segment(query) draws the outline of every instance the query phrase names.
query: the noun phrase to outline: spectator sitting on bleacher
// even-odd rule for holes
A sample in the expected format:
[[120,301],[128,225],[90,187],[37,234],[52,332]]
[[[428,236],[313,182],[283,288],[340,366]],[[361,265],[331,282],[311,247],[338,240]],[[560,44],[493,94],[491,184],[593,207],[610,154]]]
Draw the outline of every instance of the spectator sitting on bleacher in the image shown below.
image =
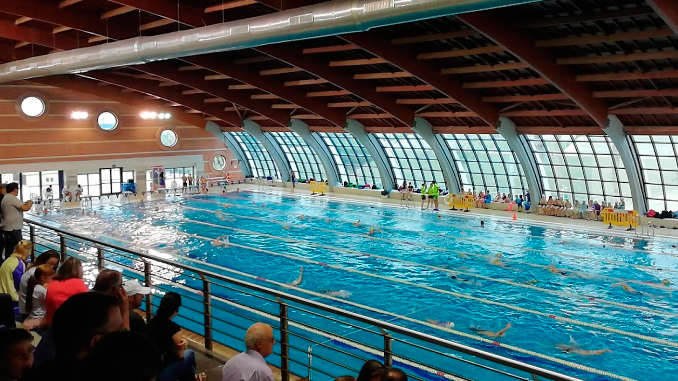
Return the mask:
[[122,302],[121,303],[120,307],[123,318],[125,329],[129,330],[129,304],[127,295],[123,286],[122,274],[118,271],[112,270],[102,270],[96,278],[95,284],[91,291],[107,294],[115,297]]
[[26,375],[32,366],[34,361],[32,344],[33,338],[30,332],[24,329],[12,328],[13,329],[0,330],[0,380],[20,380]]
[[385,369],[382,363],[376,360],[368,360],[362,367],[357,378],[357,381],[379,381]]
[[128,302],[129,317],[130,331],[146,334],[146,321],[134,310],[141,307],[144,296],[148,295],[151,291],[151,287],[142,287],[137,281],[129,280],[124,282],[124,288],[127,294]]
[[407,381],[407,376],[403,370],[396,368],[389,368],[384,371],[384,372],[381,378],[381,381]]
[[32,243],[27,240],[21,240],[16,246],[12,254],[8,259],[4,261],[0,267],[0,294],[6,294],[10,295],[16,307],[18,306],[20,285],[21,279],[26,269],[26,261],[32,248]]
[[73,194],[70,188],[70,185],[66,185],[62,190],[62,198],[64,202],[68,201],[69,202],[73,201]]
[[37,267],[28,283],[25,307],[25,312],[29,315],[23,322],[23,327],[27,329],[32,329],[44,325],[45,309],[45,302],[48,285],[55,273],[54,268],[48,264],[44,264]]
[[85,359],[81,380],[112,381],[153,381],[162,365],[162,355],[156,345],[145,336],[135,332],[123,332],[111,333],[99,340]]
[[81,262],[76,258],[71,257],[64,262],[58,270],[56,275],[53,277],[47,292],[45,303],[46,312],[45,317],[47,324],[51,323],[53,317],[56,310],[70,297],[76,294],[88,292],[89,291],[83,280],[83,271]]
[[[123,329],[123,320],[120,310],[118,299],[112,296],[95,292],[88,292],[72,296],[61,305],[54,315],[51,328],[49,334],[50,340],[45,344],[45,335],[40,343],[38,349],[44,345],[53,345],[55,356],[34,368],[25,381],[70,381],[80,379],[83,369],[84,359],[95,344],[106,335]],[[110,364],[109,367],[122,366],[122,364]]]
[[27,301],[26,299],[29,281],[34,274],[37,267],[46,264],[51,265],[55,271],[57,269],[60,259],[60,255],[56,250],[50,249],[39,255],[31,264],[27,266],[27,269],[20,281],[19,298],[19,313],[25,318],[28,314],[25,307]]
[[226,363],[222,369],[222,381],[275,381],[273,374],[264,359],[273,352],[273,346],[275,343],[272,327],[263,323],[256,323],[250,326],[245,335],[245,345],[247,350],[233,357]]
[[157,377],[157,381],[192,381],[196,380],[195,370],[196,366],[195,359],[195,355],[192,351],[187,349],[187,342],[182,333],[179,325],[171,320],[176,317],[181,306],[181,296],[174,292],[169,292],[162,298],[155,317],[149,321],[146,328],[148,337],[157,345],[163,355],[164,359],[162,369]]

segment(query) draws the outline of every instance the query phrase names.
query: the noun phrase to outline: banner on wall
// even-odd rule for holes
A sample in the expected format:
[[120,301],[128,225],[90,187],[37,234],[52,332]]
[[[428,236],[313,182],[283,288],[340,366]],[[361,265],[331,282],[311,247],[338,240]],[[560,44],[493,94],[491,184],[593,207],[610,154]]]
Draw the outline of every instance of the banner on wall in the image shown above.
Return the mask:
[[162,166],[154,166],[152,169],[152,182],[153,190],[155,191],[166,188],[165,179],[165,174],[164,167]]

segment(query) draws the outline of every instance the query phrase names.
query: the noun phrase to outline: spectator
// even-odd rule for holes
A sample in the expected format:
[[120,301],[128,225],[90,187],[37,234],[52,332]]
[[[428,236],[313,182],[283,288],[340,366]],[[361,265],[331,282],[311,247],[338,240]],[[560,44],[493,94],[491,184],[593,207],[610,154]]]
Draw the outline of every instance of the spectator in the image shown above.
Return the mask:
[[157,380],[160,381],[193,381],[196,379],[195,372],[196,365],[194,352],[187,349],[187,342],[182,333],[179,325],[172,321],[181,306],[181,296],[174,292],[169,292],[162,298],[156,313],[156,316],[147,323],[147,335],[158,347],[164,358],[162,369],[159,374]]
[[50,249],[39,255],[27,268],[27,270],[22,277],[20,281],[19,298],[19,313],[25,318],[28,313],[25,306],[27,301],[26,299],[29,280],[33,275],[37,267],[46,264],[51,265],[55,271],[57,269],[60,259],[60,255],[56,250]]
[[80,184],[78,184],[75,190],[75,202],[80,201],[81,198],[83,194],[83,189]]
[[29,281],[27,288],[27,292],[25,310],[28,314],[28,318],[23,323],[24,328],[31,329],[43,325],[45,314],[45,302],[48,285],[55,273],[54,268],[48,264],[44,264],[35,268],[34,274]]
[[340,376],[335,378],[334,381],[356,381],[356,379],[354,376],[348,375],[344,375],[346,376]]
[[134,310],[140,308],[145,295],[148,295],[151,291],[151,287],[142,287],[137,281],[129,280],[124,283],[124,288],[127,294],[128,301],[129,317],[130,330],[139,333],[146,334],[146,321]]
[[[6,256],[12,255],[10,253],[4,254],[5,249],[5,245],[4,234],[3,235],[1,231],[0,234],[0,265],[3,260],[4,260],[6,254]],[[6,188],[7,184],[3,183],[0,183],[0,206],[1,206],[3,197],[6,193]],[[0,228],[2,225],[2,216],[1,207],[0,209]]]
[[92,291],[107,294],[115,297],[121,301],[120,308],[123,318],[125,329],[129,330],[129,304],[127,295],[123,287],[122,273],[114,270],[102,270],[96,278],[95,284]]
[[376,360],[367,360],[360,370],[357,381],[379,381],[383,372],[384,368],[382,363]]
[[33,202],[29,201],[25,203],[21,202],[17,197],[19,189],[19,185],[14,181],[6,186],[6,193],[2,199],[0,207],[2,218],[2,232],[4,237],[5,247],[5,258],[8,258],[18,243],[23,239],[22,235],[23,221],[23,212],[31,209]]
[[[69,381],[78,379],[83,371],[83,360],[95,344],[106,335],[123,329],[123,319],[120,312],[118,299],[109,295],[93,292],[89,292],[70,296],[54,314],[51,330],[51,338],[55,356],[44,363],[36,366],[27,379],[29,381],[40,381],[44,380],[57,381]],[[109,368],[122,366],[120,364],[110,364]],[[44,345],[42,340],[39,347]]]
[[407,375],[401,369],[395,368],[389,368],[384,371],[384,372],[381,378],[381,381],[407,381]]
[[56,310],[70,297],[76,294],[88,292],[89,291],[83,280],[83,271],[81,261],[72,257],[64,262],[53,278],[47,291],[45,303],[46,312],[45,316],[46,324],[50,324]]
[[0,331],[0,380],[7,381],[22,379],[28,372],[32,366],[34,361],[32,341],[33,337],[30,332],[24,329],[13,328],[13,329],[4,330]]
[[16,246],[10,258],[3,262],[0,268],[0,294],[9,294],[18,307],[19,298],[20,282],[22,277],[26,270],[26,266],[25,262],[29,255],[32,248],[32,242],[25,240],[21,240]]
[[85,359],[81,380],[114,381],[153,381],[162,365],[162,356],[156,345],[143,335],[133,332],[113,332],[102,338],[96,344]]
[[247,350],[231,358],[222,369],[222,381],[274,381],[275,379],[272,372],[263,359],[272,353],[275,342],[271,326],[263,323],[256,323],[250,326],[245,335],[245,345]]
[[73,194],[70,188],[70,185],[66,185],[62,190],[62,198],[64,202],[69,201],[69,202],[73,201]]

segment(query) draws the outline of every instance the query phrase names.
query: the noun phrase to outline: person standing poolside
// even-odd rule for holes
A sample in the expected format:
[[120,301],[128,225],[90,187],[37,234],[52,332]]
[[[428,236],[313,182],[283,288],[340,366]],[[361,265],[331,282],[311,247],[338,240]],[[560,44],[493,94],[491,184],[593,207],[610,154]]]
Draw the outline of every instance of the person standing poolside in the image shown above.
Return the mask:
[[19,191],[19,187],[18,183],[14,182],[6,185],[6,192],[0,204],[2,219],[2,233],[4,237],[5,249],[5,258],[9,258],[12,254],[17,244],[23,239],[22,235],[23,221],[23,213],[30,210],[33,204],[33,200],[23,203],[17,196]]
[[426,193],[427,187],[426,189],[426,184],[424,181],[421,186],[421,210],[425,210],[424,205],[424,204],[426,200]]
[[184,174],[181,179],[182,179],[182,193],[185,193],[188,186],[187,180],[188,180],[187,176]]
[[438,199],[440,190],[435,180],[433,180],[428,190],[429,205],[432,199],[433,200],[434,206],[434,211],[439,211],[439,204]]
[[296,175],[294,171],[292,170],[290,173],[290,175],[292,183],[293,188],[292,191],[294,192],[296,185]]

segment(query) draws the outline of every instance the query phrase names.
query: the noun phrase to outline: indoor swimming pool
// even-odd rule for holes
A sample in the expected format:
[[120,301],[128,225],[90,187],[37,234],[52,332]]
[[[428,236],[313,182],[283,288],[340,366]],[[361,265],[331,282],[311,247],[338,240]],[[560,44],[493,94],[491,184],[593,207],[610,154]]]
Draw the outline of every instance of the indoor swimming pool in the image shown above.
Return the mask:
[[[294,294],[410,327],[436,336],[589,380],[660,380],[675,377],[678,360],[678,304],[673,293],[678,282],[678,240],[655,238],[645,240],[577,229],[549,228],[528,223],[483,217],[485,227],[480,227],[481,216],[470,214],[449,214],[317,197],[240,192],[223,195],[168,198],[160,201],[93,208],[96,214],[76,209],[50,213],[41,218],[73,231],[179,261],[186,257],[212,265],[209,269],[272,287],[281,287]],[[214,245],[215,238],[227,236],[229,245]],[[290,285],[298,279],[301,266],[304,274],[299,286]],[[503,336],[492,336],[510,324]],[[569,367],[571,363],[581,364],[582,370]],[[257,276],[254,280],[233,271]]]

